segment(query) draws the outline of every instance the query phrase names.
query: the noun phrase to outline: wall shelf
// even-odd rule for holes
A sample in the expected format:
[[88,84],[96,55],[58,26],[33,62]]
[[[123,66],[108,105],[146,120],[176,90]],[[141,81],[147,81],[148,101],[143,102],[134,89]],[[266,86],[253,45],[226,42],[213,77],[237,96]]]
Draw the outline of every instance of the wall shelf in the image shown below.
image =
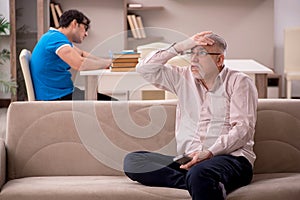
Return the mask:
[[165,8],[162,6],[148,6],[144,7],[141,7],[137,8],[127,7],[127,11],[143,11],[158,10],[162,10]]

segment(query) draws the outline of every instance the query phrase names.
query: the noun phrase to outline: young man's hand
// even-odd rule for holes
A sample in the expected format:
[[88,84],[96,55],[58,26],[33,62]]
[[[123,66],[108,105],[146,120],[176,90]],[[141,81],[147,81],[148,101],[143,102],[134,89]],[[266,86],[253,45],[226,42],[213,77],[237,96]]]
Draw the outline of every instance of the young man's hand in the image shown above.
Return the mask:
[[213,155],[209,150],[205,150],[203,151],[195,152],[190,154],[189,157],[192,157],[192,160],[189,162],[185,164],[180,166],[181,169],[185,169],[188,170],[193,166],[196,164],[208,159],[212,158],[213,156]]
[[199,33],[198,33],[187,39],[175,44],[174,46],[175,50],[179,53],[193,48],[194,47],[198,45],[206,46],[207,45],[213,45],[215,41],[205,36],[212,33],[212,31],[204,31]]

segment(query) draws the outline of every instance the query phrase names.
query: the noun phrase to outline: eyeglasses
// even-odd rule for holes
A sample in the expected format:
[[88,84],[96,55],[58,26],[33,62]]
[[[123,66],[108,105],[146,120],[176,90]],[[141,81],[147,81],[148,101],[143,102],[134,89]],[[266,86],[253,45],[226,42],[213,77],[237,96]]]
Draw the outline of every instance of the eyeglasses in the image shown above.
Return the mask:
[[86,32],[87,32],[89,28],[89,24],[82,22],[79,24],[83,24]]
[[200,51],[196,52],[185,52],[186,55],[194,56],[195,55],[201,57],[203,57],[209,55],[221,55],[222,53],[209,52],[203,51]]

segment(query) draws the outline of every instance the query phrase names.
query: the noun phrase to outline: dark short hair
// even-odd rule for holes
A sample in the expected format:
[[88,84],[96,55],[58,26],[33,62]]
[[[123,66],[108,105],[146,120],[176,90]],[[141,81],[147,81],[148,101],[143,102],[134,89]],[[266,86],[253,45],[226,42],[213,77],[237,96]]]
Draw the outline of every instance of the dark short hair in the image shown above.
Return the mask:
[[69,26],[71,22],[75,19],[77,22],[78,23],[83,23],[89,26],[90,22],[90,19],[87,17],[81,12],[77,10],[67,10],[69,11],[65,11],[61,16],[59,22],[59,26],[64,28]]

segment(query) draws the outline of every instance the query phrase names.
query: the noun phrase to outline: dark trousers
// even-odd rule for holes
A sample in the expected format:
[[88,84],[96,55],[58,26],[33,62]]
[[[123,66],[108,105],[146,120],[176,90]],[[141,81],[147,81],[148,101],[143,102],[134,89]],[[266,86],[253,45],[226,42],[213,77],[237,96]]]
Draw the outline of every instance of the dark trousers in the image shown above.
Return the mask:
[[[85,99],[84,95],[85,97],[85,93],[82,89],[81,91],[80,89],[75,87],[74,90],[74,92],[70,94],[64,96],[57,99],[52,100],[55,101],[73,100],[83,100]],[[106,101],[116,101],[118,100],[112,97],[101,93],[97,93],[97,100]]]
[[151,152],[140,151],[138,152],[134,152],[127,155],[124,160],[124,171],[127,176],[134,181],[138,181],[142,184],[149,186],[167,187],[183,189],[187,189],[192,197],[193,200],[221,200],[225,199],[226,195],[234,190],[251,182],[253,174],[252,167],[248,160],[243,157],[236,157],[229,155],[220,155],[196,164],[189,171],[180,169],[178,163],[173,162],[173,156],[169,156]]

